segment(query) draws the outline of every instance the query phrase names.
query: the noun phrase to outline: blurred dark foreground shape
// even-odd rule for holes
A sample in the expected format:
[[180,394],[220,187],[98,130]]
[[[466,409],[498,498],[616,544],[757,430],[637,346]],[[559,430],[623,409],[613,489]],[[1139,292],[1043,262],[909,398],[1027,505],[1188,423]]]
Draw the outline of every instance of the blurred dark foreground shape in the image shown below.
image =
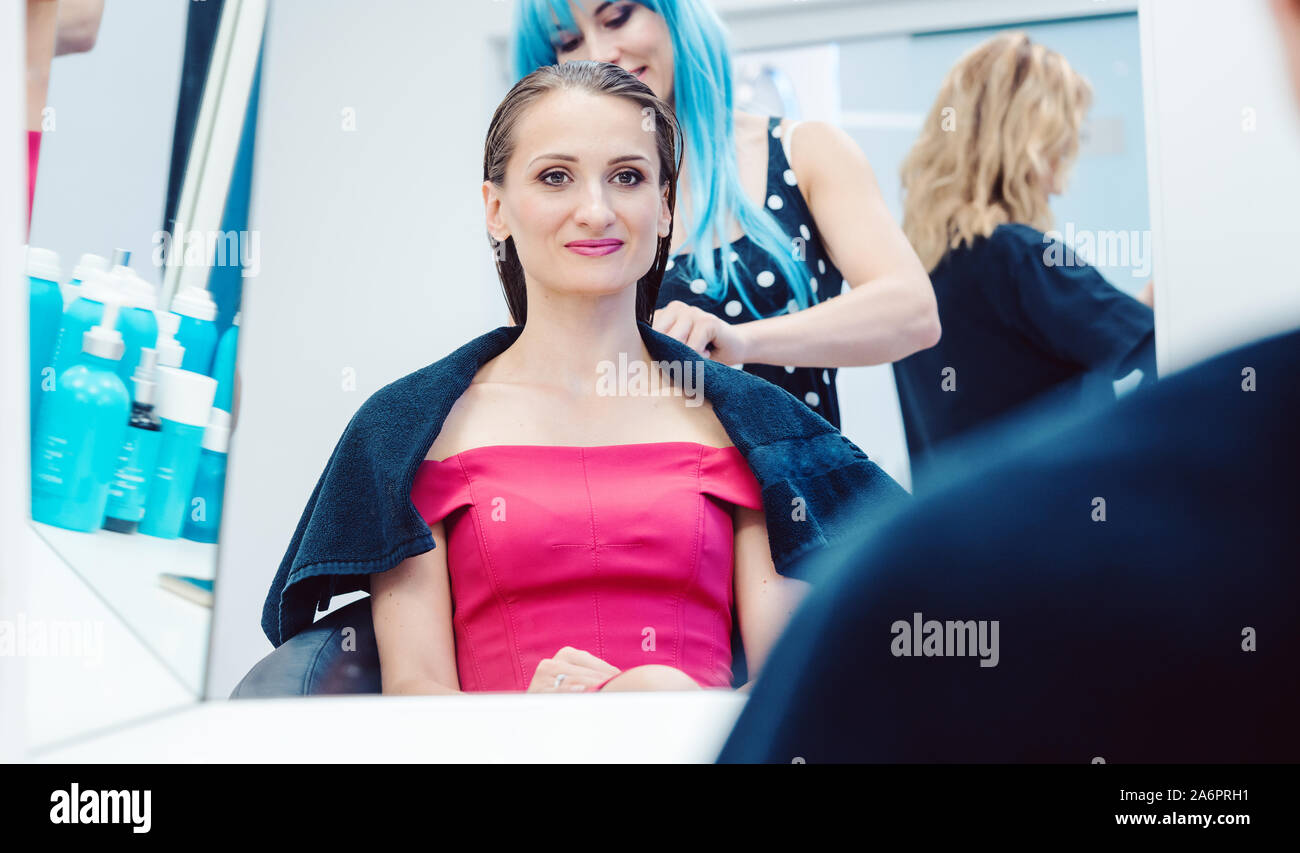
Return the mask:
[[[719,759],[724,762],[1058,762],[1071,763],[1300,762],[1300,617],[1300,450],[1295,437],[1300,415],[1300,338],[1299,330],[1227,353],[1127,397],[1103,414],[1060,425],[1024,424],[1022,448],[1002,460],[978,461],[879,531],[824,555],[819,582],[774,651]],[[942,639],[915,649],[913,621],[998,623],[996,658],[953,643],[967,635],[945,629]]]

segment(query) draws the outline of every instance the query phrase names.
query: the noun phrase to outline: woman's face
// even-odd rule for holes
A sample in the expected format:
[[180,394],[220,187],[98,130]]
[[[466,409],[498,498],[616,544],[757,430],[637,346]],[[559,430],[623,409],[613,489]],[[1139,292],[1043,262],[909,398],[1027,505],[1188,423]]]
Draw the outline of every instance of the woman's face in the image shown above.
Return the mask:
[[597,296],[613,294],[635,284],[653,265],[659,238],[668,236],[671,218],[666,185],[662,189],[654,123],[645,131],[639,105],[625,98],[571,90],[554,90],[540,97],[519,118],[514,129],[514,150],[508,162],[502,186],[483,182],[488,232],[499,241],[512,236],[528,284],[556,293]]
[[570,0],[570,7],[578,32],[566,30],[556,32],[553,38],[558,62],[589,60],[615,64],[638,77],[662,100],[669,103],[673,102],[673,53],[670,35],[664,18],[641,4],[630,0],[615,3],[608,0]]

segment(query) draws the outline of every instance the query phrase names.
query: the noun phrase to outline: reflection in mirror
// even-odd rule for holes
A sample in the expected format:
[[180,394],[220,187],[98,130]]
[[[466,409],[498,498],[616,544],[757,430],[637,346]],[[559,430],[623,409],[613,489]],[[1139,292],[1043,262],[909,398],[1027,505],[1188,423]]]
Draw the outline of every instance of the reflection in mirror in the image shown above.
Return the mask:
[[[60,0],[57,18],[43,22],[56,47],[48,68],[48,92],[29,91],[32,204],[26,267],[30,288],[31,517],[36,532],[92,590],[186,692],[200,694],[207,655],[227,456],[239,404],[235,368],[242,280],[256,269],[255,244],[247,239],[247,197],[251,168],[256,55],[261,23],[242,0],[193,4]],[[30,741],[37,744],[75,732],[42,729],[45,714],[32,713]],[[254,52],[253,62],[231,65],[242,31]],[[57,4],[30,2],[29,19],[37,21]]]
[[[259,351],[256,395],[277,418],[240,448],[275,466],[288,486],[273,496],[259,482],[236,510],[239,558],[226,567],[222,622],[230,622],[217,651],[232,662],[213,681],[213,696],[258,697],[301,693],[563,691],[565,682],[597,688],[611,668],[624,673],[676,646],[676,636],[662,625],[621,625],[623,646],[577,619],[567,641],[540,612],[550,602],[554,615],[569,604],[524,570],[544,562],[559,572],[566,561],[523,550],[541,540],[523,531],[516,506],[543,507],[554,530],[577,524],[571,506],[586,508],[591,494],[574,489],[564,501],[566,478],[584,465],[566,449],[672,443],[683,423],[655,422],[642,413],[622,421],[633,401],[596,401],[580,417],[525,394],[494,410],[482,388],[530,384],[501,379],[528,375],[534,385],[563,366],[562,359],[527,358],[556,320],[543,311],[528,314],[530,336],[509,349],[500,335],[472,358],[440,362],[451,398],[429,396],[399,425],[368,423],[377,406],[360,404],[374,392],[441,359],[490,327],[482,319],[500,317],[500,290],[510,293],[513,274],[544,290],[548,278],[588,282],[562,234],[538,235],[552,209],[528,194],[526,176],[482,162],[485,131],[517,76],[489,69],[482,104],[457,91],[460,114],[486,117],[432,128],[407,90],[391,91],[368,71],[372,58],[291,81],[275,93],[314,112],[339,111],[337,89],[347,92],[341,129],[274,117],[269,150],[289,152],[259,175],[259,222],[277,231],[277,256],[311,266],[277,271],[311,279],[314,299],[258,292],[259,316],[313,330],[319,337],[299,346]],[[944,319],[947,349],[937,349],[933,304],[914,295],[936,279],[939,260],[922,254],[919,232],[907,227],[904,186],[906,161],[926,135],[928,118],[954,63],[1005,30],[953,28],[950,20],[926,22],[917,32],[743,44],[734,56],[735,116],[675,106],[690,153],[716,137],[715,128],[734,124],[734,164],[705,168],[688,156],[673,183],[677,216],[657,298],[658,329],[687,342],[693,321],[723,330],[712,339],[714,355],[790,392],[791,398],[837,427],[899,484],[925,449],[912,435],[927,434],[896,368],[939,353],[955,361],[963,383],[979,385],[980,361],[1026,334],[1009,326],[990,325],[970,350],[956,317]],[[1023,246],[1044,286],[1078,273],[1041,262],[1056,223],[1072,245],[1079,233],[1123,229],[1144,236],[1148,224],[1136,15],[1024,23],[1018,26],[1095,81],[1086,126],[1084,109],[1051,123],[1054,166],[1074,165],[1074,181],[1034,185],[1055,191],[1053,223],[1040,215],[1051,192],[1025,212],[1000,208],[1001,224],[1034,228],[1036,242]],[[553,44],[553,26],[531,48],[519,48],[511,34],[489,43],[500,64],[523,52],[543,63],[559,46],[565,61],[611,57],[665,99],[691,87],[673,77],[698,72],[672,64],[672,32],[652,4],[571,3],[576,19]],[[503,137],[532,157],[619,137],[621,126],[602,110],[626,107],[616,96],[574,106],[557,96],[540,108],[520,103]],[[735,264],[735,278],[715,289],[691,242],[699,185],[691,182],[726,173],[731,196],[748,198],[753,231],[729,235],[713,210],[717,256]],[[1150,273],[1140,239],[1130,257],[1090,256],[1089,286],[1135,318],[1127,345],[1149,351],[1152,309],[1136,299]],[[718,669],[692,679],[711,688],[741,688],[773,636],[722,639],[745,616],[706,607]],[[376,228],[370,216],[337,204],[310,176],[351,169],[352,184],[374,194],[359,208],[415,223],[419,255]],[[436,275],[426,282],[386,276],[383,308],[354,298],[357,270],[370,271],[379,245],[384,264],[399,268],[429,255],[439,259]],[[369,469],[385,458],[367,442],[383,429],[385,452],[427,434],[409,503],[401,490],[366,493],[376,483],[402,482],[402,466]],[[536,630],[514,646],[513,658],[482,586],[485,550],[509,592],[502,607]],[[780,511],[748,515],[737,505],[721,538],[732,532],[738,585],[745,551],[786,521]],[[1115,399],[1113,380],[1125,378],[1106,351],[1095,365],[1074,359],[1059,382],[1094,387]],[[614,517],[647,494],[658,494],[652,472],[628,489],[634,459],[621,460],[624,490],[611,488],[593,515]],[[561,189],[587,175],[577,154],[543,173],[554,176],[553,209],[572,217],[575,230],[591,226],[564,206]],[[725,404],[693,426],[717,446],[737,431]],[[633,573],[615,547],[645,543],[588,537],[604,571]],[[337,236],[328,263],[294,228],[309,209],[320,232]],[[331,15],[313,15],[314,33],[328,42],[351,31]],[[601,335],[571,328],[562,351],[570,361]],[[357,541],[375,529],[357,530],[355,500],[393,541]],[[1095,317],[1082,312],[1055,318],[1084,337],[1097,333]],[[305,22],[287,7],[270,38],[286,41]],[[757,328],[804,331],[762,352]],[[745,358],[722,358],[739,327],[753,335]],[[392,162],[354,162],[359,145],[383,145]],[[389,73],[422,82],[438,73],[413,63]],[[664,526],[681,499],[668,493],[654,504]],[[499,519],[472,494],[504,496]],[[377,311],[370,326],[349,323],[351,310]],[[493,251],[478,254],[463,248],[491,233]],[[1027,159],[1042,141],[1035,136],[1010,156]],[[742,459],[763,487],[774,473]],[[568,644],[599,659],[561,660]],[[350,348],[344,358],[331,343],[346,327]],[[605,246],[579,246],[594,256],[622,257]],[[566,248],[553,259],[541,247],[548,238]],[[990,287],[999,281],[995,266],[980,264]],[[946,291],[939,294],[939,314],[955,310]],[[544,490],[520,472],[545,471]],[[508,447],[549,445],[511,458]],[[972,124],[972,103],[959,116],[959,128]],[[433,210],[409,200],[438,195]],[[1048,359],[1055,344],[1043,342],[1036,357]],[[330,377],[326,385],[303,382],[301,376]],[[384,125],[361,123],[365,116],[384,116]],[[556,547],[576,547],[577,537],[555,541]],[[664,564],[678,564],[662,542]],[[411,505],[427,525],[411,524]]]
[[[845,368],[838,376],[843,429],[898,480],[924,493],[925,470],[955,452],[965,434],[995,425],[1003,418],[1062,407],[1080,414],[1156,379],[1150,219],[1137,14],[1126,13],[1060,21],[1029,21],[1004,27],[876,36],[788,48],[767,48],[740,53],[737,93],[770,111],[786,103],[787,114],[839,124],[867,156],[884,199],[931,276],[943,331],[939,343],[886,367]],[[1024,167],[1042,149],[1058,170],[1034,190],[1031,179],[1003,189],[1001,176]],[[780,69],[795,97],[775,98],[771,69]],[[1009,276],[1000,258],[1005,251],[1017,252],[1025,262]],[[1015,86],[998,72],[1018,65],[1024,78]],[[1022,293],[1013,309],[1000,297],[1009,287]],[[957,233],[965,246],[948,245]]]

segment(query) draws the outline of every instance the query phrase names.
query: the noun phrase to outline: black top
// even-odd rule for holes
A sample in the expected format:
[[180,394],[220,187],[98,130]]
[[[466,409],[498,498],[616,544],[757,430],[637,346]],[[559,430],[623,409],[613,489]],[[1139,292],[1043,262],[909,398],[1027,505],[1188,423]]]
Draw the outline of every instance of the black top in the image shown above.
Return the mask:
[[[1220,356],[1142,389],[1063,430],[1045,426],[1043,440],[1003,458],[968,455],[968,468],[950,488],[918,500],[882,529],[864,529],[853,544],[826,554],[826,565],[809,570],[819,579],[773,649],[721,757],[730,762],[982,763],[1035,762],[1086,764],[1289,762],[1300,761],[1300,706],[1297,544],[1300,396],[1300,329]],[[964,620],[998,625],[998,659],[961,645]],[[916,642],[915,624],[932,620],[943,625],[942,643]]]
[[[789,283],[771,257],[746,235],[728,245],[728,251],[737,255],[736,277],[732,278],[721,300],[713,300],[705,294],[705,281],[697,274],[689,253],[680,253],[669,260],[655,308],[660,308],[675,300],[697,307],[735,325],[799,310]],[[766,207],[789,236],[804,240],[804,261],[809,268],[814,304],[835,297],[849,287],[829,258],[781,145],[779,117],[769,117]],[[786,389],[836,427],[840,429],[840,416],[835,382],[836,368],[795,367],[779,365],[745,364],[742,369]],[[759,312],[756,317],[737,296],[737,284],[743,287],[746,295]],[[715,270],[721,270],[722,249],[714,249]]]
[[893,364],[915,482],[923,482],[941,444],[973,428],[984,425],[1032,401],[1041,406],[1093,407],[1115,401],[1113,381],[1141,369],[1144,383],[1155,381],[1154,316],[1152,309],[1109,284],[1097,271],[1029,225],[1000,225],[990,236],[949,252],[931,274],[943,334],[937,345]]

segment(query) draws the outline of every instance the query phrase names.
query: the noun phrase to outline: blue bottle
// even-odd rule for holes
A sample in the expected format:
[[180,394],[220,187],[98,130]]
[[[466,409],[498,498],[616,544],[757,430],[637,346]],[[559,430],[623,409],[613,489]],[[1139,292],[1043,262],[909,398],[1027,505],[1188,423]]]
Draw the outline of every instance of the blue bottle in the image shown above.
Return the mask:
[[155,470],[161,436],[161,422],[154,412],[156,365],[158,353],[155,349],[145,348],[132,380],[135,392],[130,419],[110,490],[103,528],[113,531],[127,534],[135,532],[144,515],[148,486]]
[[230,429],[230,412],[214,407],[211,413],[211,420],[204,434],[201,453],[195,483],[182,533],[183,538],[206,543],[218,542],[223,503]]
[[[121,330],[121,320],[130,302],[120,291],[116,270],[125,270],[131,252],[116,248],[113,255],[114,260],[111,270],[106,259],[90,254],[85,255],[73,274],[78,277],[68,289],[75,295],[66,305],[54,358],[56,376],[60,375],[80,359],[82,337],[86,331],[101,321],[105,302],[111,299],[119,302],[118,329]],[[122,379],[128,387],[130,374]]]
[[98,530],[103,523],[114,466],[124,439],[130,412],[130,398],[115,369],[125,348],[120,333],[114,328],[120,307],[111,299],[105,306],[103,322],[84,333],[82,360],[58,376],[54,390],[43,404],[32,449],[32,516],[35,520],[66,529],[87,532]]
[[102,321],[106,301],[120,301],[112,279],[108,273],[93,270],[86,271],[87,277],[79,287],[77,296],[68,307],[62,318],[62,325],[53,359],[55,375],[60,375],[79,361],[81,354],[81,344],[85,332]]
[[196,286],[181,286],[172,301],[171,311],[181,317],[175,338],[186,349],[182,369],[210,376],[218,338],[215,322],[217,311],[216,305],[205,288]]
[[110,267],[107,259],[99,255],[91,253],[84,253],[73,271],[72,279],[63,287],[63,299],[65,312],[80,295],[82,283],[90,277],[91,271],[108,272]]
[[236,312],[232,325],[222,334],[217,351],[213,369],[213,376],[219,382],[214,404],[216,408],[228,412],[232,411],[234,377],[235,372],[240,320],[240,313]]
[[126,349],[119,366],[119,375],[129,387],[143,349],[156,347],[158,327],[155,311],[157,307],[157,299],[154,287],[127,267],[114,267],[113,276],[123,306],[117,328],[122,332]]
[[194,486],[205,428],[209,421],[217,383],[210,377],[186,370],[169,367],[158,367],[158,413],[161,423],[161,438],[156,466],[148,484],[144,517],[138,528],[141,534],[175,540],[180,535]]
[[26,254],[26,271],[29,278],[29,389],[30,393],[29,412],[29,436],[34,436],[43,397],[43,390],[52,385],[58,373],[51,367],[62,319],[62,295],[58,284],[61,273],[58,255],[50,249],[28,248]]

